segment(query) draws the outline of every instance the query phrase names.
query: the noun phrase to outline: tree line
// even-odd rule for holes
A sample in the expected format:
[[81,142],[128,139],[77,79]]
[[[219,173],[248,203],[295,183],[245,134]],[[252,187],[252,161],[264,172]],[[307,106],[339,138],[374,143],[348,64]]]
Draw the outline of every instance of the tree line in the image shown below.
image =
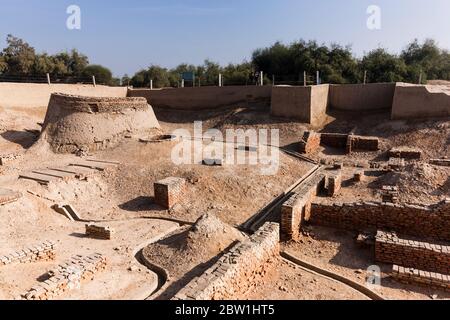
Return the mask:
[[202,65],[181,64],[174,68],[166,68],[156,65],[140,70],[132,76],[125,75],[120,79],[113,77],[109,69],[100,65],[90,65],[87,57],[76,50],[50,55],[44,53],[38,54],[33,47],[21,39],[7,35],[7,46],[0,54],[0,75],[42,75],[48,73],[54,76],[78,78],[95,76],[98,83],[113,85],[131,85],[135,87],[149,87],[151,79],[154,88],[181,86],[181,74],[188,72],[195,75],[194,83],[189,83],[185,85],[218,85],[219,74],[222,74],[225,85],[235,85],[256,84],[260,70],[265,76],[265,83],[270,83],[274,80],[279,83],[302,83],[304,73],[313,77],[319,70],[322,83],[362,83],[365,75],[367,82],[398,82],[425,83],[429,80],[450,80],[450,54],[447,50],[440,48],[434,40],[428,39],[422,42],[415,40],[411,42],[398,54],[394,54],[381,47],[365,53],[361,58],[355,57],[350,46],[342,46],[338,44],[325,45],[312,41],[299,40],[288,44],[277,42],[270,46],[254,50],[250,61],[223,66],[207,59]]

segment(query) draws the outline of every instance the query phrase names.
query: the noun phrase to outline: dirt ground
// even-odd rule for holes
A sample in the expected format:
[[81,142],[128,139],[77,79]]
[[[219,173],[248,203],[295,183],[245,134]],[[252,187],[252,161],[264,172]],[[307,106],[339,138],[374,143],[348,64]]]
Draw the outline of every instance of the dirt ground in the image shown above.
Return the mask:
[[[204,263],[214,261],[225,247],[240,236],[233,236],[219,246],[197,257],[193,256],[196,245],[189,247],[192,259],[185,265],[172,264],[169,256],[187,252],[183,246],[171,252],[162,249],[159,240],[184,235],[197,219],[207,213],[215,216],[231,228],[241,225],[311,169],[314,165],[280,152],[280,166],[275,175],[261,175],[261,165],[247,165],[210,167],[198,164],[173,165],[170,152],[178,140],[158,143],[141,143],[138,136],[125,140],[115,148],[93,153],[93,158],[118,161],[120,165],[102,172],[94,171],[86,180],[70,179],[43,186],[31,180],[18,179],[19,173],[55,165],[62,166],[81,159],[73,155],[58,155],[29,147],[36,141],[45,113],[45,108],[4,108],[0,107],[0,156],[5,160],[0,169],[0,187],[18,190],[24,195],[18,201],[0,207],[0,255],[47,239],[57,241],[57,259],[51,262],[0,267],[0,299],[12,299],[32,287],[51,268],[76,254],[103,253],[109,261],[107,270],[95,276],[94,280],[60,297],[62,299],[145,299],[159,288],[158,275],[140,264],[136,256],[144,247],[153,248],[151,255],[179,279]],[[432,203],[450,195],[449,168],[428,165],[428,158],[449,157],[449,120],[420,121],[390,121],[385,113],[366,116],[331,114],[327,126],[318,130],[325,132],[352,132],[359,134],[380,136],[382,149],[378,152],[344,155],[337,150],[323,149],[314,157],[318,160],[324,158],[350,162],[387,161],[385,151],[391,147],[404,145],[421,148],[424,155],[423,161],[409,164],[403,173],[382,174],[366,167],[367,180],[356,185],[349,182],[356,168],[344,167],[344,187],[340,196],[329,201],[353,202],[359,200],[380,200],[379,186],[391,182],[400,186],[401,201]],[[280,146],[296,151],[304,130],[312,128],[302,123],[270,118],[267,109],[243,107],[212,111],[193,112],[154,110],[164,133],[183,128],[193,133],[193,120],[203,120],[203,128],[217,128],[223,132],[227,129],[271,128],[280,129]],[[308,272],[281,259],[272,277],[247,296],[251,299],[364,299],[367,298],[344,285]],[[316,237],[302,239],[303,243],[287,243],[287,248],[302,257],[331,270],[341,273],[357,281],[363,281],[363,272],[370,261],[369,253],[355,249],[350,235],[332,230],[314,230]],[[186,178],[188,185],[184,201],[170,210],[164,210],[153,202],[153,182],[169,176]],[[55,203],[73,205],[84,220],[113,227],[116,231],[113,240],[95,240],[84,236],[84,222],[71,222],[50,208]],[[401,286],[386,278],[380,293],[391,299],[428,299],[435,291]],[[439,298],[447,297],[438,292]]]

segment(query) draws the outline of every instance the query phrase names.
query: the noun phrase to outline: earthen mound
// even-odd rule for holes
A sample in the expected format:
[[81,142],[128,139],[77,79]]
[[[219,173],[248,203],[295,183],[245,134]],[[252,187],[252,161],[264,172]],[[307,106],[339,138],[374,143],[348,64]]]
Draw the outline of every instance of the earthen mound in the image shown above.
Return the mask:
[[147,259],[168,269],[170,274],[176,275],[180,275],[203,263],[207,262],[229,247],[237,241],[242,241],[245,237],[245,235],[233,227],[223,222],[214,215],[209,213],[200,217],[192,227],[185,231],[151,245],[144,249],[143,253]]
[[49,103],[39,143],[47,142],[55,153],[72,153],[80,151],[92,151],[104,149],[114,146],[126,136],[132,134],[144,133],[160,127],[152,108],[147,102],[145,98],[111,97],[87,97],[59,94],[52,94]]

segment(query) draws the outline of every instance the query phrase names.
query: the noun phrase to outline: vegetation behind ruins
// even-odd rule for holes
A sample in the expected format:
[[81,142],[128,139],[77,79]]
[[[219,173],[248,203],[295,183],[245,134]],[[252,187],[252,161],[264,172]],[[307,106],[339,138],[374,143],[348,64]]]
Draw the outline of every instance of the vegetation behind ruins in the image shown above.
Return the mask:
[[366,71],[367,82],[405,82],[418,83],[420,78],[423,84],[428,80],[450,80],[450,54],[447,50],[440,48],[434,40],[430,39],[420,43],[417,39],[408,44],[400,54],[393,54],[382,48],[375,49],[358,58],[353,54],[351,46],[342,46],[338,44],[322,45],[314,41],[299,40],[289,44],[277,42],[268,47],[258,49],[253,52],[251,62],[245,61],[241,63],[223,66],[206,59],[203,64],[198,66],[184,63],[170,69],[155,65],[138,71],[132,76],[125,75],[120,79],[114,77],[109,69],[100,65],[90,65],[88,57],[74,49],[69,52],[63,52],[52,55],[45,53],[36,53],[34,48],[22,39],[7,35],[7,47],[0,52],[0,77],[13,80],[21,77],[44,76],[48,73],[53,77],[83,82],[95,76],[98,83],[110,85],[132,85],[136,87],[149,87],[151,79],[155,88],[181,86],[181,73],[192,72],[195,76],[195,85],[217,85],[219,74],[223,75],[225,85],[236,85],[255,84],[260,70],[265,73],[265,83],[292,84],[302,84],[305,71],[309,82],[313,81],[317,70],[323,83],[362,83]]

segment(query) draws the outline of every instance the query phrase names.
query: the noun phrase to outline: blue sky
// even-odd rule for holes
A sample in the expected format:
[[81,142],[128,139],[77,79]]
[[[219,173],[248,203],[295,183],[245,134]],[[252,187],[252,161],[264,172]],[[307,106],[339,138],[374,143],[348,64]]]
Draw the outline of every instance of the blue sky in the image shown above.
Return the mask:
[[[450,49],[450,0],[229,0],[89,0],[0,0],[0,47],[4,47],[6,35],[10,33],[26,40],[40,52],[52,53],[76,48],[90,57],[91,63],[100,63],[110,68],[116,76],[133,73],[151,64],[173,67],[182,62],[200,64],[206,57],[221,64],[240,62],[245,59],[249,60],[254,49],[269,45],[276,41],[290,42],[299,39],[315,39],[322,43],[336,42],[345,45],[350,44],[357,56],[380,46],[387,48],[392,52],[398,52],[413,38],[423,39],[430,37],[436,39],[442,47]],[[66,28],[67,8],[71,3],[81,7],[81,30],[70,30]],[[378,5],[381,9],[381,30],[370,30],[365,26],[368,16],[366,12],[368,5]]]

